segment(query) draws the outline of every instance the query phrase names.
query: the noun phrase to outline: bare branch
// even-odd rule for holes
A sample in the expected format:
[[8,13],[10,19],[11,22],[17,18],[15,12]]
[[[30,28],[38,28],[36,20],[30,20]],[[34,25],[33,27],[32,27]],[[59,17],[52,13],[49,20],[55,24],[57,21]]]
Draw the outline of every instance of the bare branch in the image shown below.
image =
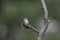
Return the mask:
[[44,12],[44,23],[40,29],[41,30],[38,30],[30,25],[28,19],[26,18],[24,18],[23,22],[23,26],[26,26],[24,27],[29,28],[37,32],[38,34],[39,32],[38,40],[42,40],[42,38],[48,27],[49,22],[48,21],[48,12],[45,2],[45,0],[41,0],[42,5]]
[[48,27],[49,22],[48,21],[48,11],[46,5],[45,0],[41,0],[42,5],[44,12],[44,23],[39,32],[38,40],[42,40],[42,38]]

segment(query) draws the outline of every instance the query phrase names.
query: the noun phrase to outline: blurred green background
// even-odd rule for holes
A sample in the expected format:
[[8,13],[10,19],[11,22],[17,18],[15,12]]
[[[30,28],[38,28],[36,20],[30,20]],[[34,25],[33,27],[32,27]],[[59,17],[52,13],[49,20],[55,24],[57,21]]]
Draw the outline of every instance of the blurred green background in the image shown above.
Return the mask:
[[[32,26],[38,29],[40,28],[41,24],[43,24],[43,17],[44,17],[44,12],[42,8],[41,1],[40,0],[0,0],[0,24],[1,24],[1,26],[0,27],[2,27],[2,25],[4,25],[3,28],[0,28],[0,29],[2,29],[4,33],[4,35],[3,34],[0,34],[1,35],[0,38],[1,40],[37,40],[38,37],[38,33],[34,32],[33,30],[30,29],[26,29],[22,25],[23,19],[27,17],[29,20]],[[47,30],[43,38],[43,40],[60,40],[60,35],[59,34],[60,34],[60,0],[46,0],[47,7],[49,12],[49,19],[50,19],[50,24],[49,24],[49,28]],[[4,29],[6,29],[5,31]],[[3,28],[5,28],[3,29]],[[5,27],[6,26],[6,27]],[[6,32],[5,32],[6,31]],[[3,36],[2,36],[3,35]]]

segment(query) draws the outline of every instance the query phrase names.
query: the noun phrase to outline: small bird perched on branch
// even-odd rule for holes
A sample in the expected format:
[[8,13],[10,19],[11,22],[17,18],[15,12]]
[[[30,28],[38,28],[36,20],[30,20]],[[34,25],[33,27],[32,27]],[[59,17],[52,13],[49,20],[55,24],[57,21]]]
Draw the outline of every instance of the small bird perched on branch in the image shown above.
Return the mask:
[[30,25],[28,19],[26,18],[24,18],[22,26],[23,25],[27,30],[29,28],[38,33],[39,33],[39,30],[38,30]]
[[29,23],[28,19],[26,18],[24,18],[23,23],[23,27],[24,25],[26,29],[28,29],[30,24]]

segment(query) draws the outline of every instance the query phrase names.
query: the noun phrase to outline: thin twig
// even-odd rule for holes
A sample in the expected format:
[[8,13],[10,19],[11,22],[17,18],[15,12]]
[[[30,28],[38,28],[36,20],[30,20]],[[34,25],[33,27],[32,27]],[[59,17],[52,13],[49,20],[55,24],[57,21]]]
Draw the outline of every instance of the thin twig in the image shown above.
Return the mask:
[[44,23],[39,32],[38,40],[42,40],[42,38],[48,27],[49,22],[48,21],[48,11],[46,5],[45,0],[41,0],[42,5],[44,12]]

